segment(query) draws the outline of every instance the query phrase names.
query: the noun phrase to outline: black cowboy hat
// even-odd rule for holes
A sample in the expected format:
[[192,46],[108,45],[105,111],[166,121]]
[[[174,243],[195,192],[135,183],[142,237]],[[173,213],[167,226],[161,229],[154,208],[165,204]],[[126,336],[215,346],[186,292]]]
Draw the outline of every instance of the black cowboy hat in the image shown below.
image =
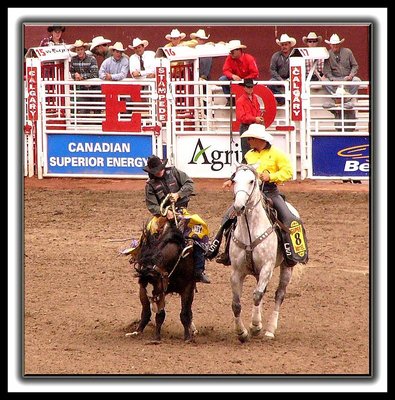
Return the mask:
[[240,82],[240,85],[245,87],[250,88],[254,87],[257,83],[254,83],[254,80],[250,78],[246,78],[241,84]]
[[63,26],[57,26],[53,25],[55,26],[49,26],[47,29],[48,32],[51,32],[55,30],[61,30],[63,32],[65,31],[65,27]]
[[168,161],[168,159],[164,159],[163,161],[158,157],[154,155],[150,157],[149,157],[147,162],[147,166],[143,167],[143,170],[146,172],[154,175],[160,171],[164,169]]

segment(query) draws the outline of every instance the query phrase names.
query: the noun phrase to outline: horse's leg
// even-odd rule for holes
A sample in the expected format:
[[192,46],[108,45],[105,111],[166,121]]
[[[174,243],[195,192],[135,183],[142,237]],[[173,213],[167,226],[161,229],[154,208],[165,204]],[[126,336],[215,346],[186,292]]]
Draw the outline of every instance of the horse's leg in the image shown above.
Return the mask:
[[268,283],[271,278],[273,270],[273,265],[274,261],[267,260],[263,265],[260,271],[259,277],[257,279],[258,282],[253,294],[253,302],[251,322],[250,327],[250,331],[252,335],[258,335],[262,328],[262,312],[263,298],[267,288]]
[[163,323],[165,319],[166,314],[165,309],[162,309],[161,311],[155,314],[155,319],[156,325],[155,329],[154,340],[159,341],[161,340],[161,328]]
[[288,266],[284,260],[280,267],[280,275],[279,284],[275,293],[275,304],[274,309],[268,321],[268,325],[267,326],[265,335],[269,338],[274,338],[275,332],[277,328],[280,309],[282,303],[284,299],[286,292],[287,285],[289,284],[292,275],[293,267]]
[[262,328],[262,314],[263,296],[266,291],[266,287],[263,293],[259,292],[260,291],[255,290],[253,296],[253,301],[254,303],[252,308],[251,323],[249,327],[252,336],[256,336],[261,332]]
[[243,282],[245,278],[245,275],[241,276],[237,271],[233,270],[230,279],[233,297],[232,298],[232,309],[234,316],[234,322],[235,330],[239,340],[242,342],[246,342],[249,338],[249,334],[243,323],[241,316],[241,298],[242,292]]
[[146,290],[144,287],[140,286],[139,292],[139,296],[142,307],[141,313],[141,317],[136,331],[132,332],[131,335],[138,335],[138,334],[143,332],[144,329],[150,320],[151,316],[150,302],[147,296]]
[[[189,284],[181,294],[181,306],[180,319],[183,325],[184,329],[184,340],[188,342],[192,340],[192,321],[193,315],[192,308],[193,298],[194,300],[195,283]],[[196,326],[195,329],[196,331]]]

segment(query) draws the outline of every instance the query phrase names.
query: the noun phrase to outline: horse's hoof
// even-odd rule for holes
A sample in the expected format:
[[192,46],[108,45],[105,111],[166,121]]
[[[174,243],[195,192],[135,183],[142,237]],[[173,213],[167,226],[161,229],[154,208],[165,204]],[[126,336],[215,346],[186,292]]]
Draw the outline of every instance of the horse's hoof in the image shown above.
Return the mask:
[[195,323],[191,323],[191,327],[192,335],[196,336],[199,332],[194,324]]
[[253,336],[257,336],[261,333],[262,327],[262,325],[254,325],[250,326],[250,334]]
[[140,333],[137,331],[133,331],[135,332],[130,332],[125,334],[126,337],[135,336],[136,336]]
[[265,337],[267,337],[269,339],[274,339],[275,335],[271,332],[267,331],[265,333]]
[[245,343],[245,342],[249,341],[249,335],[247,331],[245,331],[240,334],[238,334],[238,338],[241,343]]

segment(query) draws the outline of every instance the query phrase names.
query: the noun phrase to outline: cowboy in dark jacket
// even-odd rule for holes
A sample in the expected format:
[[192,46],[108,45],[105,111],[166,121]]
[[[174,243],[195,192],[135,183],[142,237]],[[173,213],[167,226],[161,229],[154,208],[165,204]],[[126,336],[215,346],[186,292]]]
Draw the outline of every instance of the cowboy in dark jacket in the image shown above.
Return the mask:
[[[147,166],[142,169],[148,173],[149,178],[146,183],[145,189],[146,203],[148,210],[156,217],[161,217],[160,205],[168,194],[171,194],[170,199],[175,205],[175,209],[187,208],[190,197],[194,189],[194,181],[184,172],[179,170],[175,167],[166,167],[168,159],[162,160],[158,157],[154,155],[148,158]],[[194,244],[194,256],[196,281],[204,283],[210,283],[208,276],[204,273],[205,265],[205,252],[201,246]],[[173,220],[175,217],[170,207],[166,215],[167,220]]]

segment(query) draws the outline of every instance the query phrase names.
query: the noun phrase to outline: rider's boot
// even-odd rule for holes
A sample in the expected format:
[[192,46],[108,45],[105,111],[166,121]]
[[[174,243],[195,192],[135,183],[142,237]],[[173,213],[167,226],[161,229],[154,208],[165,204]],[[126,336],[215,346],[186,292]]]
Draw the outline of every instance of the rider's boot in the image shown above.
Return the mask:
[[229,216],[229,210],[228,210],[224,217],[222,224],[219,229],[215,237],[211,243],[205,255],[206,258],[210,260],[217,256],[219,250],[221,245],[223,234],[225,232],[227,232],[235,220],[234,216],[233,218]]
[[216,259],[216,262],[227,266],[231,265],[229,254],[230,243],[231,235],[231,229],[228,229],[225,233],[225,239],[226,237],[225,246],[224,252],[219,255]]
[[210,279],[209,278],[205,273],[205,253],[203,249],[197,244],[195,242],[194,246],[194,250],[193,253],[195,268],[195,280],[196,282],[207,283],[207,284],[211,283]]

